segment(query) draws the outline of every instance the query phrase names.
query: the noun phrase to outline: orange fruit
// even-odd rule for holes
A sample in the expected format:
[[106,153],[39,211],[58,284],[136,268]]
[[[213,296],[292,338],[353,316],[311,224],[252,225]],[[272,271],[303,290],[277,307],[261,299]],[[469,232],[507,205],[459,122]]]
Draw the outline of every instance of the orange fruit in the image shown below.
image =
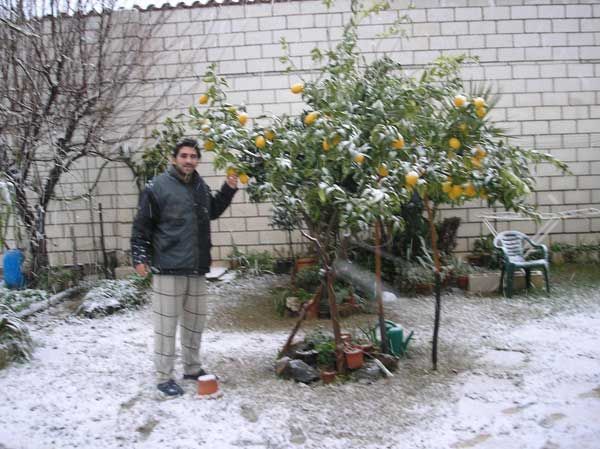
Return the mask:
[[198,100],[198,103],[203,105],[207,103],[209,99],[208,95],[204,94],[200,95],[200,96]]
[[273,130],[269,129],[266,129],[265,128],[264,133],[265,138],[271,141],[275,139],[275,133]]
[[389,175],[389,171],[386,165],[387,164],[381,163],[383,164],[380,164],[377,170],[377,172],[381,178],[385,177]]
[[248,115],[247,114],[243,112],[239,112],[238,115],[238,119],[239,123],[243,126],[245,125],[248,119]]
[[442,190],[443,192],[448,194],[451,191],[452,185],[451,181],[446,181],[442,183]]
[[456,107],[463,107],[467,102],[467,100],[465,96],[461,95],[456,95],[454,98],[453,102]]
[[472,157],[470,160],[473,167],[480,169],[482,166],[481,160],[480,159],[476,157]]
[[476,196],[477,193],[475,188],[472,183],[467,183],[464,188],[464,192],[467,197],[472,197]]
[[292,85],[290,89],[292,93],[297,94],[302,93],[304,90],[304,84],[302,83],[296,83]]
[[211,140],[206,140],[203,145],[205,150],[207,151],[211,151],[214,150],[215,147],[215,143]]
[[448,195],[450,199],[454,200],[459,199],[462,194],[462,190],[463,192],[462,186],[458,185],[453,185]]
[[460,123],[458,126],[459,130],[464,133],[467,132],[468,128],[466,123]]
[[364,163],[365,157],[363,154],[359,153],[355,155],[353,159],[357,164],[361,164]]
[[479,159],[486,157],[487,153],[481,146],[477,145],[475,149],[475,157]]
[[331,147],[329,141],[327,139],[323,139],[322,143],[322,147],[325,152],[327,152],[329,151]]
[[477,97],[472,100],[474,107],[477,108],[484,108],[486,107],[486,103],[484,98],[480,97]]
[[304,119],[304,124],[308,126],[312,124],[316,121],[319,116],[319,112],[315,111],[313,111],[306,115]]
[[419,174],[418,173],[414,171],[409,171],[405,176],[405,182],[407,186],[414,187],[417,183],[419,178]]
[[482,108],[476,108],[476,114],[479,118],[483,118],[486,114],[486,110],[483,106]]
[[241,173],[238,178],[241,184],[248,184],[249,180],[249,176],[247,174],[243,173]]
[[237,170],[233,167],[228,167],[226,172],[228,176],[231,176],[237,174]]
[[341,138],[340,136],[336,134],[332,140],[332,143],[334,146],[339,144],[341,140]]
[[398,135],[398,137],[394,140],[392,142],[392,147],[395,149],[401,149],[404,147],[405,143],[405,141],[402,135]]
[[453,137],[449,139],[448,143],[451,148],[455,150],[457,150],[461,147],[461,143],[460,140],[455,137]]
[[259,135],[255,139],[255,144],[257,148],[262,149],[266,146],[266,141],[264,137]]

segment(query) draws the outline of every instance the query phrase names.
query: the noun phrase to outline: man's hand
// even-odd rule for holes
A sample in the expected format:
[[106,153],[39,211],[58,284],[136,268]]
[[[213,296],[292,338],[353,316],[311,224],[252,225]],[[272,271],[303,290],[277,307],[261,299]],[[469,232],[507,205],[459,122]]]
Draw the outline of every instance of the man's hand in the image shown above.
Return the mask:
[[148,276],[149,272],[149,269],[147,265],[142,263],[141,264],[137,264],[135,267],[135,270],[138,275],[144,277]]
[[229,187],[233,188],[233,189],[237,188],[238,181],[238,177],[237,174],[233,173],[227,175],[226,181]]

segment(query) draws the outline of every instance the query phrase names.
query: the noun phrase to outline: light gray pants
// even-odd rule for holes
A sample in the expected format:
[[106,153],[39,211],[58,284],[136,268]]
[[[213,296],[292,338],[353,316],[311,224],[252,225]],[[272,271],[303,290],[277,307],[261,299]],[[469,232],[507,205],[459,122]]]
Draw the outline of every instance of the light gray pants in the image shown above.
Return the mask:
[[200,353],[201,339],[206,320],[207,312],[206,281],[204,276],[189,276],[153,275],[153,296],[152,300],[154,331],[154,361],[158,382],[174,378],[175,346],[178,321],[180,326],[180,337],[184,366],[184,374],[195,374],[201,368]]

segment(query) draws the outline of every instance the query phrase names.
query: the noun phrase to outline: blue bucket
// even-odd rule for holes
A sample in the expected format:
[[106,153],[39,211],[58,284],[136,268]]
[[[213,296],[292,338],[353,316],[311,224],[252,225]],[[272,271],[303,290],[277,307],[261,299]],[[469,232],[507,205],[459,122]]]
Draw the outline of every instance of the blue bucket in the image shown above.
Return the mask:
[[15,249],[6,251],[3,258],[3,272],[5,284],[8,288],[15,289],[19,289],[25,287],[25,278],[21,270],[24,259],[24,256],[22,251],[18,249]]

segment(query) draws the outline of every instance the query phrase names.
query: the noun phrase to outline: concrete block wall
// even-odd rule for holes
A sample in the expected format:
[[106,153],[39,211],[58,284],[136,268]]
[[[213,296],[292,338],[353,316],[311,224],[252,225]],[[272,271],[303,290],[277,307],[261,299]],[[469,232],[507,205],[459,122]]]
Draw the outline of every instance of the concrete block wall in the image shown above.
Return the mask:
[[[480,62],[464,68],[464,76],[474,87],[486,83],[502,95],[492,116],[515,137],[513,142],[553,154],[568,163],[574,174],[565,176],[545,165],[537,166],[538,190],[528,198],[544,213],[600,206],[600,3],[580,0],[418,0],[411,9],[407,0],[391,1],[392,9],[370,17],[359,28],[359,44],[367,61],[387,54],[402,63],[408,72],[416,72],[439,55],[465,54],[478,57]],[[148,121],[138,137],[146,139],[163,118],[183,112],[205,90],[200,77],[212,61],[229,83],[229,101],[246,105],[250,116],[299,113],[303,106],[289,90],[291,83],[314,76],[314,64],[309,53],[315,47],[332,50],[350,16],[350,1],[337,0],[329,10],[318,0],[284,2],[224,4],[131,12],[150,22],[167,13],[164,25],[157,31],[147,48],[157,63],[144,75],[145,83],[131,99],[132,117],[151,107],[158,118]],[[242,190],[229,210],[213,224],[214,259],[225,259],[234,244],[244,249],[286,249],[286,235],[269,227],[269,204],[251,204]],[[127,254],[131,221],[135,211],[138,192],[126,167],[114,167],[103,172],[94,203],[103,202],[108,248]],[[67,223],[74,223],[78,250],[97,249],[98,224],[91,221],[88,202],[70,203],[55,203],[49,218],[50,243],[55,263],[69,263],[71,245]],[[443,211],[444,215],[462,217],[458,252],[468,251],[477,237],[488,232],[479,215],[495,212],[478,201]],[[552,241],[578,242],[597,241],[600,237],[600,218],[559,221],[551,237]],[[213,188],[218,188],[224,175],[213,171],[209,155],[204,156],[199,170]],[[279,41],[285,37],[298,72],[288,73],[278,58],[283,55]],[[401,26],[408,38],[379,36],[405,14],[411,21]],[[529,233],[536,232],[535,223],[497,223],[498,229],[520,228]],[[87,176],[92,179],[100,161],[91,161]]]

